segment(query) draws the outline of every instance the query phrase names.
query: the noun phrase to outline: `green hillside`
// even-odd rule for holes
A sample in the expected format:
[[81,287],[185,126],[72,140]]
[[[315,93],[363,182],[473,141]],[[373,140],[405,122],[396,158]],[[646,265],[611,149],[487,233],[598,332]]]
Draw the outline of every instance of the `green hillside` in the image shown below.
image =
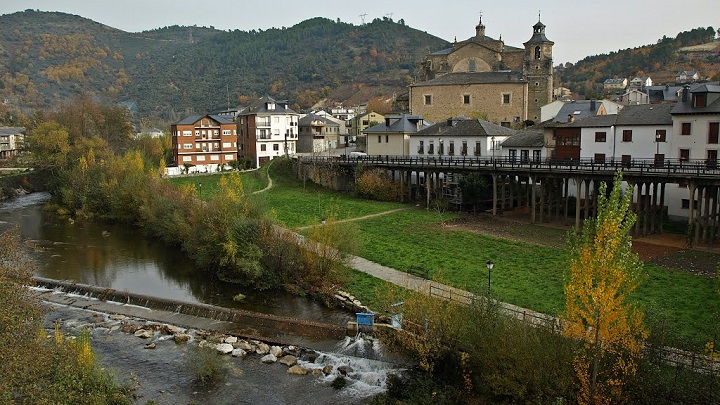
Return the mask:
[[0,96],[21,107],[50,107],[76,94],[86,93],[98,99],[124,103],[134,108],[139,116],[154,115],[167,120],[191,112],[215,111],[265,93],[288,100],[298,109],[306,108],[321,100],[361,102],[375,96],[387,96],[404,91],[421,56],[448,45],[444,40],[385,18],[360,26],[319,18],[304,21],[292,27],[255,31],[222,31],[204,27],[166,27],[140,33],[127,33],[78,16],[55,12],[28,11],[0,16]]

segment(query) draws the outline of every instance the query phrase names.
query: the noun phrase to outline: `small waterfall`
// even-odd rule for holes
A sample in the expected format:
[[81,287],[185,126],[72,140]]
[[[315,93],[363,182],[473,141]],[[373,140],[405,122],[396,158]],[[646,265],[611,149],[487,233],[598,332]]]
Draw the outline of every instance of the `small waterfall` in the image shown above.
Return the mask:
[[310,370],[324,370],[332,369],[329,374],[320,373],[319,382],[331,385],[337,378],[343,377],[346,379],[346,384],[342,389],[344,394],[349,397],[358,399],[367,398],[385,392],[387,388],[387,379],[389,375],[402,372],[404,368],[396,364],[383,360],[383,349],[379,340],[363,333],[359,333],[356,337],[347,337],[336,345],[333,353],[318,353],[317,359],[299,360],[298,364]]

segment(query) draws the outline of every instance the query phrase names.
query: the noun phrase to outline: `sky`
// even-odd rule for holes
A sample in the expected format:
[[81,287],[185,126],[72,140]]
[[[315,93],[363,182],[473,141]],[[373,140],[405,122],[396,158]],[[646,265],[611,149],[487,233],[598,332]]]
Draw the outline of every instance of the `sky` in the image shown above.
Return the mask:
[[63,12],[78,15],[129,32],[136,32],[173,25],[204,26],[225,30],[248,30],[289,27],[313,17],[324,17],[357,25],[379,18],[387,17],[397,21],[403,19],[407,25],[449,41],[466,39],[474,35],[474,28],[481,16],[486,29],[486,35],[497,39],[501,36],[507,45],[519,47],[532,36],[532,26],[540,19],[546,26],[546,36],[555,43],[553,50],[554,63],[576,62],[585,57],[655,43],[665,35],[674,37],[679,32],[701,27],[720,28],[720,0],[656,0],[650,1],[628,0],[583,1],[551,0],[543,2],[524,0],[517,0],[507,3],[502,1],[436,0],[413,0],[354,2],[323,1],[311,0],[265,2],[242,0],[216,0],[210,3],[184,0],[1,0],[0,14],[7,14],[28,9]]

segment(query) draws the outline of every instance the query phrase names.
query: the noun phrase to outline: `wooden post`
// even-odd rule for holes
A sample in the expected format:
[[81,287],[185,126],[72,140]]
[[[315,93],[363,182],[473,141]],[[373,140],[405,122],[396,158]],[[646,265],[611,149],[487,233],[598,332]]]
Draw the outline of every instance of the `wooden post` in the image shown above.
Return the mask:
[[[643,183],[640,183],[637,185],[638,191],[636,194],[636,203],[635,212],[638,217],[638,221],[637,219],[634,226],[634,236],[638,236],[640,233],[640,222],[639,217],[642,212],[642,187]],[[632,186],[635,187],[635,185]]]
[[493,187],[493,198],[492,215],[494,218],[497,214],[497,174],[493,173],[492,175]]
[[569,201],[569,178],[566,178],[562,181],[564,181],[564,196],[565,208],[564,206],[565,212],[565,217],[566,221],[568,219]]
[[656,222],[658,211],[657,200],[658,188],[659,184],[657,182],[653,182],[652,184],[653,188],[652,205],[652,210],[651,233],[657,233]]
[[501,214],[502,212],[503,214],[506,209],[506,182],[507,176],[503,175],[501,178]]
[[661,233],[663,232],[664,224],[664,207],[665,187],[666,183],[664,182],[663,181],[660,185],[660,215],[659,232]]
[[581,220],[581,180],[578,178],[575,179],[576,183],[576,219],[575,224],[576,230],[580,230]]
[[648,234],[649,215],[650,209],[649,211],[650,195],[649,197],[650,191],[650,183],[643,183],[645,189],[645,193],[643,196],[643,209],[644,213],[643,224],[643,236],[647,236]]
[[585,180],[585,198],[584,203],[585,219],[587,219],[591,217],[590,206],[590,184],[591,180]]
[[542,223],[544,220],[544,214],[546,201],[545,200],[547,183],[547,179],[546,179],[541,182],[540,190],[539,203],[539,221]]
[[431,182],[430,173],[426,172],[425,171],[426,189],[426,209],[428,210],[430,209],[431,189]]
[[687,240],[686,242],[688,246],[693,246],[692,233],[692,228],[694,220],[694,216],[695,206],[694,202],[695,188],[695,183],[688,183],[689,202],[688,219],[688,225]]
[[[531,176],[529,178],[528,186],[531,187],[531,199],[530,203],[531,215],[531,223],[534,224],[536,223],[536,197],[535,178]],[[529,183],[532,182],[532,184]]]
[[702,218],[703,228],[703,234],[702,238],[704,243],[709,244],[709,240],[708,236],[710,224],[709,220],[710,218],[710,192],[711,186],[704,186],[704,214]]

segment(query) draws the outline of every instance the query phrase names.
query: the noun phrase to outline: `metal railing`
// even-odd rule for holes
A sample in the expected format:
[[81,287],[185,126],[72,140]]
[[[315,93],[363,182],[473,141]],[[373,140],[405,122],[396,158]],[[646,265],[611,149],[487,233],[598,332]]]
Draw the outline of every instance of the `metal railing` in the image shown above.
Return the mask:
[[303,162],[314,163],[329,162],[354,165],[359,164],[392,167],[402,167],[416,169],[444,169],[513,170],[523,169],[531,171],[544,172],[553,172],[557,171],[587,173],[609,173],[621,170],[625,173],[639,175],[643,174],[663,176],[678,176],[713,177],[720,176],[720,165],[717,161],[698,159],[663,159],[662,161],[653,159],[634,159],[630,160],[614,159],[605,159],[599,162],[592,158],[574,159],[542,159],[502,157],[444,156],[404,156],[382,155],[352,156],[343,155],[334,157],[305,156],[298,158]]

